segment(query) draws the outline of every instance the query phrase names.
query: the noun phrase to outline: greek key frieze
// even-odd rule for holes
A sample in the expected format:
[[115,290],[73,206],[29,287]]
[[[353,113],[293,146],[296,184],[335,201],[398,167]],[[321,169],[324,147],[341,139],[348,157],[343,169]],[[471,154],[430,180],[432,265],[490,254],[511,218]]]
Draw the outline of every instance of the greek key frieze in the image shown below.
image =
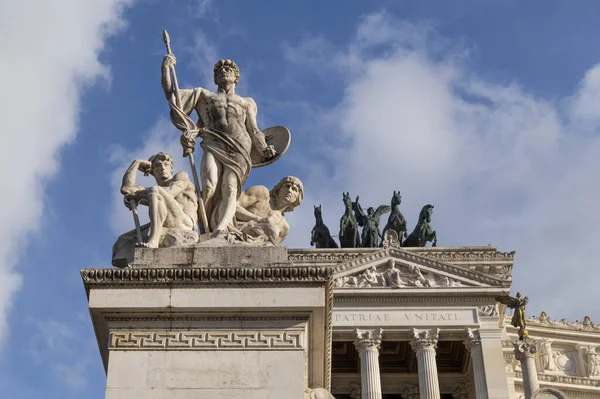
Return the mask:
[[189,350],[218,349],[222,350],[233,349],[270,349],[274,350],[303,349],[303,333],[296,331],[206,331],[199,332],[195,331],[142,332],[138,331],[111,332],[109,344],[109,349],[116,350]]

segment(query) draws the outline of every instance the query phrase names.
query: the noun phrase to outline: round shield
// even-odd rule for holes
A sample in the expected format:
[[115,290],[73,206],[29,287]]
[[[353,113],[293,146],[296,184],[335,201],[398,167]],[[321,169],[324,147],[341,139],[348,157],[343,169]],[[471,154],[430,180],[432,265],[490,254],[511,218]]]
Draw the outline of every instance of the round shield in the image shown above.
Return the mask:
[[275,156],[271,158],[263,158],[259,151],[253,146],[251,153],[252,167],[255,168],[268,165],[279,159],[288,149],[291,141],[291,133],[285,126],[273,126],[261,131],[264,133],[267,145],[271,145],[275,148],[276,152]]

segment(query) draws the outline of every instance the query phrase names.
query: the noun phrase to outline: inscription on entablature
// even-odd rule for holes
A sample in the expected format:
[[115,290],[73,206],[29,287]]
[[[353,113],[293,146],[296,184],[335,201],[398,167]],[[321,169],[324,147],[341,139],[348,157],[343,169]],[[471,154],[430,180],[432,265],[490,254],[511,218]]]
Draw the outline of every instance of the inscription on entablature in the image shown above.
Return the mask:
[[474,325],[478,324],[476,310],[472,309],[438,309],[432,310],[428,309],[422,310],[356,310],[334,310],[333,317],[333,325],[341,327],[364,326],[392,326],[396,327],[433,326],[457,326]]

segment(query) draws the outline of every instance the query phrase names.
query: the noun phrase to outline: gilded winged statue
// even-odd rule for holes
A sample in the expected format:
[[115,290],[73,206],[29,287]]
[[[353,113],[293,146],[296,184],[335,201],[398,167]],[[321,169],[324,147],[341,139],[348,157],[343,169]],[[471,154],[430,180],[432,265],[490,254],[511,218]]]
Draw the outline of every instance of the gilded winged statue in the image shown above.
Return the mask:
[[496,301],[500,303],[504,304],[509,308],[514,309],[514,313],[512,317],[511,324],[514,328],[519,328],[518,334],[520,340],[523,340],[525,336],[527,336],[525,316],[525,308],[528,302],[528,297],[526,296],[522,298],[520,293],[517,291],[516,297],[512,297],[505,293],[504,295],[495,297]]

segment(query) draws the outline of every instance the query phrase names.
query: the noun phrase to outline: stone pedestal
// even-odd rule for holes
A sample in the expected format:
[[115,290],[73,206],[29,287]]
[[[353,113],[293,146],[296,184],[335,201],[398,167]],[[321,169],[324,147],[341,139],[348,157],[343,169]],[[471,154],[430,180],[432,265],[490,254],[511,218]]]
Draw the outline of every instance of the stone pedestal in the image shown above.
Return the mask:
[[533,398],[533,393],[540,388],[537,376],[537,372],[534,357],[537,350],[535,344],[525,341],[514,342],[514,351],[516,359],[521,363],[525,399],[529,399]]
[[87,269],[81,271],[88,297],[91,316],[107,376],[106,399],[219,398],[304,398],[308,388],[329,387],[332,282],[330,269],[318,267],[295,267],[287,262],[286,248],[251,248],[237,247],[207,248],[193,246],[184,248],[136,249],[136,261],[132,269]]

